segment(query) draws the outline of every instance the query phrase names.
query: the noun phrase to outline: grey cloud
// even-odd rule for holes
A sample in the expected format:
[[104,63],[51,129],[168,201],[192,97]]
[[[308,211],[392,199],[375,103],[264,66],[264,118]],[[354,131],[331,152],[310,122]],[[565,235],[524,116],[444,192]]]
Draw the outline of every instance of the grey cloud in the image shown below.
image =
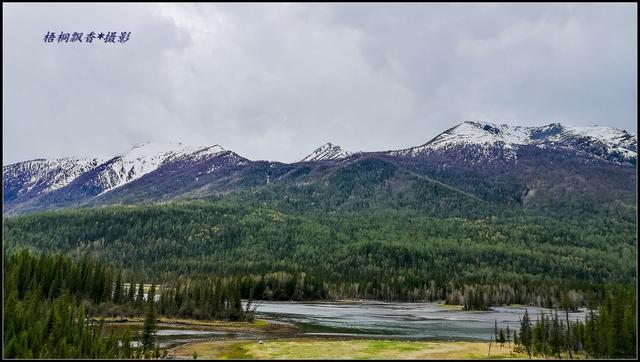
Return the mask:
[[[3,4],[3,163],[38,157],[58,157],[74,155],[113,155],[143,141],[178,141],[194,144],[220,144],[248,158],[295,161],[328,140],[349,150],[382,150],[419,145],[457,122],[473,119],[528,125],[557,121],[581,125],[604,124],[636,132],[637,106],[637,10],[634,4],[537,4],[515,5],[477,4],[88,4],[81,5]],[[41,41],[46,31],[108,31],[132,31],[131,42],[122,45],[46,44]]]

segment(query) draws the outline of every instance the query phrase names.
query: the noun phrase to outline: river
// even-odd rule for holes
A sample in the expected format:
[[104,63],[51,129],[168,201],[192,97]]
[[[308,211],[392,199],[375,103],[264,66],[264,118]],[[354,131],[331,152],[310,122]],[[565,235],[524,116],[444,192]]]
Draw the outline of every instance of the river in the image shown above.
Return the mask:
[[[468,311],[456,310],[434,303],[391,303],[367,301],[367,302],[332,303],[322,302],[259,302],[257,309],[258,318],[271,319],[295,324],[301,327],[301,334],[312,336],[378,337],[408,339],[455,340],[489,340],[493,333],[495,320],[499,328],[520,329],[520,320],[524,314],[525,307],[497,307],[490,311]],[[533,323],[541,312],[549,314],[552,310],[534,307],[526,307],[531,319]],[[586,310],[568,314],[571,321],[584,320]],[[565,321],[565,313],[559,313],[560,318]]]
[[[161,347],[171,347],[190,342],[202,340],[289,338],[296,337],[357,338],[376,338],[409,340],[478,341],[488,341],[493,334],[495,321],[500,328],[519,330],[521,319],[525,311],[525,307],[497,307],[490,311],[469,311],[457,310],[435,303],[397,303],[368,301],[364,302],[270,302],[253,302],[258,318],[290,323],[299,327],[298,333],[276,334],[264,334],[253,332],[234,332],[213,330],[205,327],[192,326],[183,328],[158,325],[158,340]],[[552,310],[534,307],[526,307],[533,324],[540,313],[551,314]],[[585,320],[586,310],[568,314],[571,321]],[[106,334],[112,332],[121,333],[125,330],[121,326],[107,326]],[[140,338],[142,326],[130,326],[136,339]],[[565,314],[559,313],[560,318],[565,322]]]

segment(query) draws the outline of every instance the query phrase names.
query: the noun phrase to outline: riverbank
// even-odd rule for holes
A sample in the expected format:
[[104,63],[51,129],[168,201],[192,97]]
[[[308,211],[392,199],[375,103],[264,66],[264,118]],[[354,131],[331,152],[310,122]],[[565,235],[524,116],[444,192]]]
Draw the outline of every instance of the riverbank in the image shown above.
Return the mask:
[[[298,331],[298,327],[292,324],[283,322],[261,319],[257,319],[251,322],[236,322],[216,320],[202,320],[159,317],[157,320],[157,326],[161,328],[192,329],[233,332],[275,333],[294,333]],[[114,318],[108,317],[104,319],[105,325],[111,326],[124,327],[128,326],[137,327],[142,327],[145,320],[141,317],[120,317]]]
[[200,359],[461,359],[504,358],[524,359],[528,358],[526,354],[513,351],[509,345],[500,346],[493,342],[489,356],[489,343],[482,342],[414,341],[382,340],[360,339],[324,339],[298,338],[294,339],[266,340],[260,343],[255,340],[212,341],[191,343],[174,348],[169,351],[169,355],[175,358],[193,358],[194,354]]

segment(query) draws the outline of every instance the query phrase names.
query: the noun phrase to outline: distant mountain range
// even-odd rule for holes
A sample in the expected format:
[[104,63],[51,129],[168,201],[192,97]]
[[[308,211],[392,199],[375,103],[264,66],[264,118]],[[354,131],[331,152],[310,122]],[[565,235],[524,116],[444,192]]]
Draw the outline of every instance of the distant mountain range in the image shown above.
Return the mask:
[[[635,198],[635,167],[637,163],[637,135],[606,126],[578,127],[555,123],[538,127],[500,125],[484,122],[464,122],[442,133],[420,146],[399,150],[364,152],[349,152],[331,143],[324,144],[298,162],[288,163],[249,160],[218,145],[194,147],[176,143],[149,143],[137,145],[125,154],[106,160],[91,158],[37,159],[3,166],[3,214],[81,206],[98,206],[107,204],[161,202],[177,199],[203,197],[235,191],[252,190],[274,184],[301,185],[326,181],[326,177],[340,171],[358,169],[363,164],[389,166],[413,177],[424,177],[478,198],[495,201],[501,197],[522,204],[538,190],[538,194],[559,195],[549,190],[588,194],[599,193],[598,197],[610,196],[610,200],[630,197]],[[374,165],[365,171],[374,174],[379,171]],[[396,178],[397,182],[412,183],[405,178]],[[502,194],[508,190],[508,197]]]

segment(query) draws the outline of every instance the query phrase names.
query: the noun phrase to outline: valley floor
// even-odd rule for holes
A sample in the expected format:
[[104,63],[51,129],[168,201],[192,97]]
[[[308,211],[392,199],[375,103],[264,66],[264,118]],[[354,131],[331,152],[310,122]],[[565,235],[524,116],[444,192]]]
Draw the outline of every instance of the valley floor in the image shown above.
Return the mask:
[[261,345],[254,340],[213,341],[192,343],[173,348],[168,354],[174,358],[193,358],[195,353],[197,358],[206,359],[487,359],[524,359],[528,358],[526,354],[513,351],[512,347],[492,344],[489,357],[489,342],[437,342],[359,339],[327,339],[297,338],[291,339],[265,340]]

